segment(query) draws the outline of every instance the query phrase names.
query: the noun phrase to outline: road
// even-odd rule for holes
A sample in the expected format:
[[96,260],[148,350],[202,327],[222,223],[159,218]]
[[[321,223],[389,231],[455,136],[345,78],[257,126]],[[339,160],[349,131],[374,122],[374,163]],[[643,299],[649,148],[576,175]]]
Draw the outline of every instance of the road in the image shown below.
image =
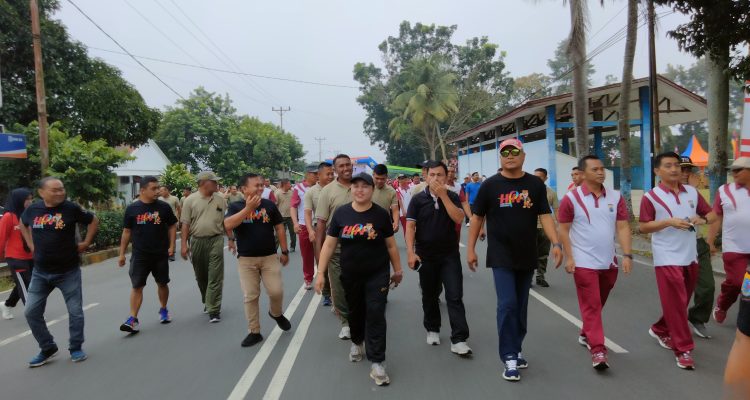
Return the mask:
[[[725,325],[710,324],[713,340],[696,338],[696,371],[678,370],[671,352],[659,347],[646,330],[661,315],[654,275],[648,259],[638,259],[631,276],[621,274],[604,312],[605,333],[610,342],[610,369],[600,374],[591,368],[588,352],[576,343],[579,314],[572,277],[560,270],[548,272],[549,289],[534,287],[529,307],[529,331],[523,351],[531,366],[522,372],[522,381],[514,384],[501,379],[495,323],[495,295],[490,271],[482,267],[475,273],[464,270],[464,298],[471,335],[468,342],[475,352],[471,359],[458,358],[449,351],[449,327],[444,306],[440,347],[425,344],[417,273],[406,271],[403,284],[390,293],[387,313],[388,327],[387,368],[392,385],[378,388],[369,377],[369,362],[354,364],[348,361],[349,342],[337,339],[339,323],[328,307],[320,306],[320,296],[301,289],[302,280],[300,252],[292,253],[289,265],[284,270],[284,313],[293,323],[292,331],[281,333],[267,314],[268,298],[261,294],[262,333],[266,340],[251,348],[239,347],[247,329],[235,261],[227,251],[222,322],[210,325],[202,307],[190,264],[181,260],[171,263],[171,325],[158,324],[155,284],[149,279],[141,315],[141,333],[127,337],[117,329],[128,313],[129,280],[126,269],[118,269],[115,258],[83,269],[87,361],[73,365],[66,350],[68,338],[64,304],[58,291],[51,294],[46,315],[62,352],[49,364],[37,369],[28,369],[27,360],[39,351],[18,306],[14,320],[0,320],[0,398],[9,399],[215,399],[372,399],[395,398],[429,399],[483,398],[613,399],[716,398],[721,394],[723,370],[735,332],[736,306],[732,309]],[[405,260],[403,236],[397,233],[401,256]],[[479,243],[480,266],[484,259],[485,243]]]

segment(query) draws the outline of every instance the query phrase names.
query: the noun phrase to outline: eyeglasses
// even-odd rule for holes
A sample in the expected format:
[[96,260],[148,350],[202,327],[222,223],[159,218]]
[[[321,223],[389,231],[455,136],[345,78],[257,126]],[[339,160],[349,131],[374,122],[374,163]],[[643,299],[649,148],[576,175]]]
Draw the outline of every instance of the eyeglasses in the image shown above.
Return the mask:
[[514,148],[510,150],[502,150],[500,153],[502,157],[508,157],[509,155],[518,156],[521,154],[521,150],[517,148]]

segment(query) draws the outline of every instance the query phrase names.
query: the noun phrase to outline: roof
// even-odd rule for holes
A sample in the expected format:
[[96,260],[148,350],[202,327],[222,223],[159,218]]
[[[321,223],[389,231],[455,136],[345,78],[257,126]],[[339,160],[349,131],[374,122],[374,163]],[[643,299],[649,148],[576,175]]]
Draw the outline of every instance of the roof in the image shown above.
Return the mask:
[[685,150],[681,155],[683,156],[690,157],[693,164],[699,167],[704,167],[708,166],[709,155],[703,148],[698,140],[694,134],[690,141]]
[[112,170],[118,176],[141,176],[152,175],[156,176],[161,175],[167,166],[171,164],[169,160],[159,147],[153,140],[149,139],[146,143],[130,151],[130,155],[136,159],[127,161],[120,166]]
[[[521,105],[493,119],[478,125],[450,140],[451,143],[462,140],[480,133],[499,128],[500,136],[515,133],[515,125],[518,119],[523,118],[524,124],[523,130],[541,126],[546,121],[546,106],[557,105],[557,118],[572,117],[572,92],[564,94],[526,101]],[[668,126],[690,122],[707,118],[707,100],[663,76],[657,75],[657,82],[659,94],[660,126]],[[589,121],[593,120],[594,111],[601,114],[597,120],[610,121],[617,121],[621,83],[617,83],[588,89],[589,109]],[[650,80],[646,77],[634,80],[632,84],[630,114],[633,120],[640,117],[640,113],[638,101],[638,89],[648,85]]]

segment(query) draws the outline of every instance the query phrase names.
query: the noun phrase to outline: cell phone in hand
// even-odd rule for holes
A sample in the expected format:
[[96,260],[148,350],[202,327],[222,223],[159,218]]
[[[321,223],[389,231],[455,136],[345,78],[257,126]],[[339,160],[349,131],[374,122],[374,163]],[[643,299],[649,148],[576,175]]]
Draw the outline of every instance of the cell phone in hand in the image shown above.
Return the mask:
[[420,260],[416,260],[415,262],[414,269],[415,272],[419,272],[422,266],[422,264]]

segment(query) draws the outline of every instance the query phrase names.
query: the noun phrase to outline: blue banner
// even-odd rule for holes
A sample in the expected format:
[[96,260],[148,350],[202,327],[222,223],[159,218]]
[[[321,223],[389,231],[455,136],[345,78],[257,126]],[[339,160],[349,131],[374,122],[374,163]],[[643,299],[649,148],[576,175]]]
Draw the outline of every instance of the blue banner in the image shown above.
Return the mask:
[[22,134],[4,133],[0,133],[0,158],[27,158],[26,141],[26,136]]

